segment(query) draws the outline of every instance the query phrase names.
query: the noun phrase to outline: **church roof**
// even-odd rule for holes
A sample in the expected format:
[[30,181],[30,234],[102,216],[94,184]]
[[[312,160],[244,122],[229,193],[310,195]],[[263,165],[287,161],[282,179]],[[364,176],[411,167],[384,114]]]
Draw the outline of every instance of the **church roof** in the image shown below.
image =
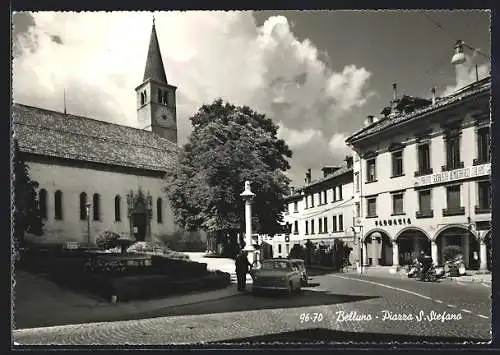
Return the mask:
[[145,82],[149,79],[162,83],[167,83],[167,80],[160,50],[157,34],[156,32],[154,20],[153,21],[152,30],[151,32],[150,41],[146,63],[143,81]]
[[13,128],[21,151],[34,154],[57,158],[62,158],[158,171],[165,171],[173,167],[177,155],[178,147],[173,143],[152,132],[78,116],[20,104],[14,104],[12,108]]

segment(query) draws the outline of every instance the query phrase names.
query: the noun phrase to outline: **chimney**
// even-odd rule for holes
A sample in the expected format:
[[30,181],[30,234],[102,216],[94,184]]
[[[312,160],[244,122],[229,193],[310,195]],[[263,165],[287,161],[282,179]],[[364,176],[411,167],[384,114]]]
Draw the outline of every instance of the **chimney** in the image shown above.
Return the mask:
[[348,168],[352,168],[353,164],[353,157],[351,156],[346,156],[345,161]]
[[431,91],[432,91],[432,104],[433,106],[436,102],[436,89],[434,86]]
[[311,181],[311,169],[309,169],[311,168],[307,169],[305,180],[305,183],[310,183]]
[[395,83],[393,83],[393,101],[396,101],[397,99],[397,84]]
[[381,115],[382,113],[384,117],[388,117],[390,114],[392,110],[391,107],[388,106],[386,107],[382,110]]
[[367,118],[368,125],[372,124],[374,121],[374,116],[372,115],[368,115]]
[[327,177],[327,176],[332,174],[336,171],[342,167],[334,166],[327,166],[329,167],[324,167],[321,169],[323,172],[323,177]]
[[292,185],[292,187],[290,187],[290,195],[294,195],[295,191],[295,189]]

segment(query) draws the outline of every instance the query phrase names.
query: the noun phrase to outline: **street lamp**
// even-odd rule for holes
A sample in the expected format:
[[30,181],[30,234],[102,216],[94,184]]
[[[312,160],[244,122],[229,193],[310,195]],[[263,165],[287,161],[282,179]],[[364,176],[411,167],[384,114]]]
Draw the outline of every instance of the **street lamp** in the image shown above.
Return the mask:
[[91,204],[86,204],[86,210],[87,218],[88,236],[88,244],[90,247],[90,210]]
[[252,264],[254,258],[253,254],[255,250],[253,246],[252,237],[252,202],[255,196],[255,194],[251,191],[250,186],[250,181],[245,181],[244,190],[240,195],[245,202],[245,224],[246,228],[245,233],[245,246],[243,250],[248,252],[248,258],[250,263]]
[[[455,45],[455,52],[451,60],[451,64],[455,65],[459,65],[465,63],[466,61],[466,57],[464,53],[464,47],[465,47],[471,50],[475,53],[479,54],[490,60],[490,57],[477,49],[469,45],[463,41],[458,39]],[[478,75],[478,67],[476,62],[474,60],[476,79],[477,82],[479,80]]]

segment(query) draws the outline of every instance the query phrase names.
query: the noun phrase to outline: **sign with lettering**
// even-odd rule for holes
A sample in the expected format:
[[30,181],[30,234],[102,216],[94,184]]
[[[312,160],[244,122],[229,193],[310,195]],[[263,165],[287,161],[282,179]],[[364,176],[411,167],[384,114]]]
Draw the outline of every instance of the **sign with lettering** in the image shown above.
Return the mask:
[[69,250],[73,250],[78,249],[79,245],[78,246],[78,242],[71,241],[67,241],[65,247],[65,248]]
[[417,187],[434,184],[444,183],[463,180],[476,177],[490,175],[491,171],[491,163],[467,167],[439,173],[422,176],[415,178],[414,184],[416,188]]

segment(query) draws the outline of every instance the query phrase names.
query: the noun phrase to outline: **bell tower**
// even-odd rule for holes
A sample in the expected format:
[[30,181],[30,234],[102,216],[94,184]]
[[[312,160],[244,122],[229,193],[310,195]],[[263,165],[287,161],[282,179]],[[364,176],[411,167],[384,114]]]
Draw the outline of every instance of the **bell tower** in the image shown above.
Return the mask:
[[137,111],[137,117],[141,128],[151,127],[151,131],[177,145],[176,95],[176,87],[168,84],[165,72],[156,31],[154,17],[152,28],[143,81],[136,89]]

